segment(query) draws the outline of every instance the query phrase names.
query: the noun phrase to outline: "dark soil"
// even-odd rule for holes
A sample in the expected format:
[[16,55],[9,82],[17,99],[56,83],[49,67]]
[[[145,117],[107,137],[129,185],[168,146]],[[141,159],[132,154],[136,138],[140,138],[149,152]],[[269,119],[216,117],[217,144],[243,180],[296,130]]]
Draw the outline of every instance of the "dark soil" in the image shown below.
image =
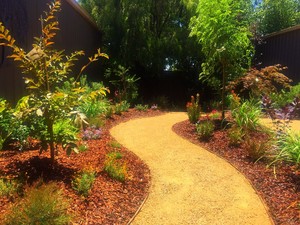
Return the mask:
[[[74,215],[73,224],[127,224],[134,215],[146,197],[149,189],[151,176],[148,167],[135,155],[124,148],[113,147],[109,144],[113,140],[109,133],[109,129],[116,124],[135,118],[163,114],[159,111],[149,110],[146,112],[142,112],[134,110],[130,110],[120,116],[114,115],[112,119],[107,120],[105,125],[102,129],[102,134],[101,139],[85,141],[88,146],[88,150],[78,154],[73,153],[68,157],[64,151],[59,150],[55,163],[51,163],[48,152],[40,154],[38,150],[28,150],[21,152],[16,150],[6,149],[0,152],[0,178],[12,178],[17,177],[22,178],[25,182],[25,191],[35,182],[41,179],[46,183],[53,181],[57,182],[70,202],[69,212]],[[107,173],[103,171],[103,166],[106,154],[113,151],[117,151],[122,153],[122,160],[127,163],[128,173],[125,182],[119,182],[109,177]],[[75,175],[82,169],[92,169],[97,171],[97,178],[88,197],[84,198],[76,194],[72,188],[71,182]],[[9,211],[13,203],[18,202],[21,197],[17,195],[8,197],[0,197],[0,221],[2,216]]]
[[[197,136],[195,130],[195,126],[188,121],[181,122],[173,126],[174,132],[190,141],[207,149],[228,161],[230,163],[246,176],[269,208],[270,214],[276,224],[295,225],[300,223],[300,170],[294,167],[283,163],[277,164],[275,170],[273,166],[267,167],[270,162],[265,159],[255,162],[251,159],[243,144],[238,147],[229,146],[229,140],[226,133],[226,130],[222,129],[215,131],[212,137],[206,141],[201,141]],[[252,138],[254,142],[261,137],[255,134]]]

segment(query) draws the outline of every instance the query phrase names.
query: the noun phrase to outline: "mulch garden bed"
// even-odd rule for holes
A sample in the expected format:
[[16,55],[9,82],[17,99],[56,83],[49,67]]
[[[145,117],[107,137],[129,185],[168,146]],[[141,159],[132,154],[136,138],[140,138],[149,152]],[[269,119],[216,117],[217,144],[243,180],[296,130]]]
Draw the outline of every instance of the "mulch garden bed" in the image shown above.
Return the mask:
[[[114,115],[112,119],[108,119],[105,125],[102,129],[101,139],[85,141],[88,146],[88,151],[77,154],[73,153],[68,157],[64,151],[60,150],[55,163],[51,163],[48,152],[40,154],[38,150],[33,149],[20,152],[17,150],[5,149],[0,152],[0,177],[17,177],[21,175],[26,180],[27,186],[41,179],[45,182],[56,181],[61,188],[66,197],[70,202],[69,212],[74,216],[73,224],[127,224],[134,215],[147,195],[150,184],[150,173],[148,167],[135,155],[124,148],[116,148],[109,145],[113,140],[109,133],[109,129],[116,124],[140,117],[160,115],[162,112],[154,110],[149,110],[145,112],[134,110],[130,110],[122,114],[122,116]],[[106,154],[113,151],[121,152],[122,158],[126,163],[128,170],[127,179],[123,182],[116,181],[108,176],[103,170],[103,165]],[[92,168],[97,171],[97,178],[88,197],[84,198],[76,194],[72,188],[71,182],[75,174],[82,169],[87,169]],[[19,201],[19,196],[13,196],[11,197],[0,197],[0,218],[8,212],[12,204]]]
[[233,147],[229,145],[229,140],[224,129],[215,131],[212,137],[207,141],[200,141],[195,130],[195,125],[192,124],[187,120],[174,125],[173,128],[174,132],[195,144],[199,145],[207,149],[228,161],[230,163],[247,177],[263,200],[264,200],[269,209],[270,214],[276,224],[295,225],[300,223],[300,170],[292,166],[282,163],[276,165],[275,172],[273,166],[267,168],[268,162],[265,160],[261,160],[257,162],[253,162],[243,146],[237,147]]

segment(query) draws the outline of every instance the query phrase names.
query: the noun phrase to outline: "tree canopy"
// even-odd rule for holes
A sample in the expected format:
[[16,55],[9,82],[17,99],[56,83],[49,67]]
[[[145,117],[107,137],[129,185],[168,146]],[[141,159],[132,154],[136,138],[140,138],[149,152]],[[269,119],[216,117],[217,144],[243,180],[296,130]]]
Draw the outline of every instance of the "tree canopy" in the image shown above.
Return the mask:
[[262,35],[268,34],[299,24],[300,20],[300,12],[299,14],[300,6],[300,0],[262,0],[257,9],[258,27],[258,32]]
[[192,9],[186,6],[182,0],[147,0],[143,1],[135,0],[79,0],[80,4],[92,15],[102,31],[104,32],[104,44],[108,53],[112,60],[127,66],[134,68],[141,68],[149,71],[152,73],[158,73],[166,69],[173,70],[185,70],[198,69],[200,55],[198,49],[198,45],[193,39],[188,38],[189,34],[188,24],[191,16]]
[[225,86],[228,79],[232,79],[242,74],[247,69],[250,67],[253,53],[253,47],[250,39],[251,35],[248,13],[251,5],[251,1],[238,0],[202,0],[198,3],[196,15],[191,20],[191,35],[196,36],[198,41],[202,47],[202,51],[206,57],[202,65],[202,71],[199,78],[208,83],[217,89],[222,88],[222,102],[224,103]]

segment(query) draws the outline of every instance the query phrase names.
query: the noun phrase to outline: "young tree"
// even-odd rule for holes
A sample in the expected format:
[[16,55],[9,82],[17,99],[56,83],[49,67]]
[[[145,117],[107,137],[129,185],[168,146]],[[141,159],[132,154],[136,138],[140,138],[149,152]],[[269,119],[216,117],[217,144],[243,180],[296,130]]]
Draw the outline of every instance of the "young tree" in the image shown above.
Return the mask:
[[[97,53],[93,56],[89,58],[89,62],[83,66],[72,87],[72,92],[68,93],[62,93],[59,89],[72,73],[72,68],[80,55],[84,55],[84,51],[76,51],[69,55],[65,55],[63,50],[60,51],[53,48],[54,42],[54,38],[58,29],[57,13],[61,10],[61,4],[60,0],[54,0],[49,6],[49,12],[45,12],[45,16],[40,19],[42,26],[42,37],[36,38],[31,51],[27,52],[18,46],[15,39],[11,35],[10,31],[0,22],[0,46],[4,45],[11,48],[13,52],[9,57],[17,62],[23,73],[26,86],[29,94],[20,100],[17,107],[21,118],[35,118],[31,121],[31,125],[37,129],[40,137],[41,145],[41,151],[45,151],[50,147],[50,155],[53,162],[57,148],[59,144],[70,154],[72,150],[76,151],[76,137],[69,135],[67,130],[61,130],[57,136],[55,133],[55,126],[59,120],[63,120],[68,121],[69,117],[73,110],[79,103],[78,99],[82,98],[82,88],[77,86],[77,80],[85,68],[91,63],[102,57],[109,58],[105,53],[101,53],[99,48]],[[106,95],[106,89],[102,88],[94,94]],[[34,120],[39,122],[39,126],[34,124]]]
[[221,89],[222,103],[222,116],[224,119],[225,87],[228,81],[238,76],[242,75],[244,71],[250,67],[253,51],[253,47],[250,39],[251,35],[249,28],[248,14],[251,7],[251,1],[235,0],[202,0],[198,2],[197,11],[197,15],[192,18],[190,23],[191,31],[191,36],[196,36],[202,47],[202,51],[206,58],[204,63],[202,63],[202,71],[200,74],[199,79],[209,84],[217,90]]
[[300,14],[299,12],[300,8],[300,4],[299,0],[262,0],[258,8],[257,16],[258,20],[258,32],[262,35],[269,34],[295,25],[300,22]]

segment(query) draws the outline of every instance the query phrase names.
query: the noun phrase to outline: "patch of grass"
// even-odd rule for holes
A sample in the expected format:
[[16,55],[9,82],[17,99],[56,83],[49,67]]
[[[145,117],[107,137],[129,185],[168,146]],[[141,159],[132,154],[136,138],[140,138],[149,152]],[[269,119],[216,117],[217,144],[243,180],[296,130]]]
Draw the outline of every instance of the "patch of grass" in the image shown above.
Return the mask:
[[65,225],[71,223],[71,216],[67,214],[67,210],[69,206],[68,201],[63,197],[62,193],[57,184],[53,183],[43,184],[30,188],[24,198],[13,207],[11,211],[6,217],[4,221],[4,225],[26,225],[30,224],[47,225]]
[[121,148],[121,144],[116,141],[111,141],[110,143],[109,141],[109,146],[113,148],[119,148],[117,149]]
[[111,152],[106,155],[106,158],[104,164],[104,171],[107,172],[110,177],[119,181],[124,182],[126,178],[127,174],[127,168],[126,163],[124,163],[120,162],[120,159],[122,159],[122,154],[118,152]]

